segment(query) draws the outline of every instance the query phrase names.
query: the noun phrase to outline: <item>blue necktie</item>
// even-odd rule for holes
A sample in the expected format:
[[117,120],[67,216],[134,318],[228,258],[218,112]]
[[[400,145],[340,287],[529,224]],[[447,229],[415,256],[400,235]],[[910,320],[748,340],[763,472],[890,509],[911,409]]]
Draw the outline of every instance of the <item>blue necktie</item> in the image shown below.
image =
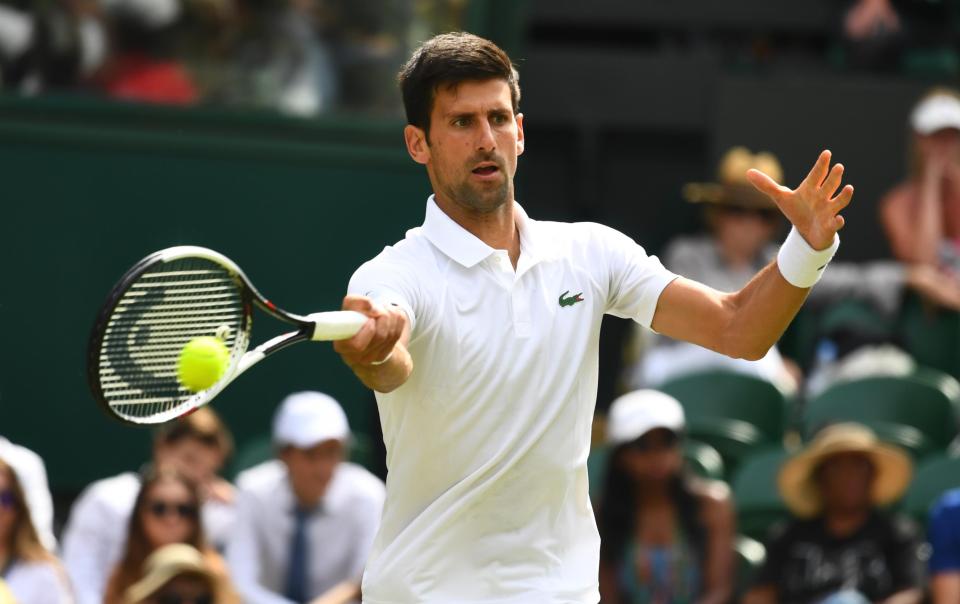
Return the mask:
[[308,602],[307,570],[309,557],[307,531],[309,518],[313,510],[298,507],[294,511],[294,528],[292,536],[285,595],[289,599],[302,604]]

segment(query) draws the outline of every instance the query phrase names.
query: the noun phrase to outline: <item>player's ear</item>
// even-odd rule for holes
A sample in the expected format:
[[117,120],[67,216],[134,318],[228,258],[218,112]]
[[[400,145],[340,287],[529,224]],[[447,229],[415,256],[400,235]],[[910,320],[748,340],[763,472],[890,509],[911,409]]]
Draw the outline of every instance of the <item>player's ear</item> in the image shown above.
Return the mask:
[[404,129],[404,136],[407,149],[409,154],[414,161],[420,164],[427,164],[430,158],[430,150],[424,130],[409,123]]
[[522,113],[517,113],[515,117],[516,121],[518,134],[517,135],[517,156],[522,155],[525,147],[525,137],[523,127],[523,119],[524,117]]

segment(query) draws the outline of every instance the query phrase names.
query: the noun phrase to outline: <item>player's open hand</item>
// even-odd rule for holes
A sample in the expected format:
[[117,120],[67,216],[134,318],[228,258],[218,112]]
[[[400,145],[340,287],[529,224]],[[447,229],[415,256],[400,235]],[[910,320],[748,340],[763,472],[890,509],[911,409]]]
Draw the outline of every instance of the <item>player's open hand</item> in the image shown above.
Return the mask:
[[843,165],[838,163],[830,167],[831,151],[825,150],[820,155],[810,172],[800,185],[793,190],[776,182],[763,172],[755,169],[748,170],[747,178],[757,189],[771,198],[812,248],[819,250],[825,249],[832,245],[835,233],[844,226],[844,218],[838,213],[850,203],[854,190],[849,184],[839,190],[844,170]]
[[384,362],[393,354],[394,349],[404,332],[407,321],[406,315],[400,308],[393,306],[385,307],[364,296],[347,295],[343,302],[342,309],[360,312],[371,318],[351,339],[334,342],[334,348],[351,368],[375,366]]

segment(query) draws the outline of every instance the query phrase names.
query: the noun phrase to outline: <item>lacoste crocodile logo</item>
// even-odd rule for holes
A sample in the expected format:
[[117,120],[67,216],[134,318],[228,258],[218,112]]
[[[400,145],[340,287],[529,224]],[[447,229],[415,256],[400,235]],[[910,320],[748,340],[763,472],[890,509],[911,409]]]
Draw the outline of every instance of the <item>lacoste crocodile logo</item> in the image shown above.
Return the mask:
[[571,296],[566,296],[570,293],[568,289],[559,296],[559,305],[562,307],[571,306],[583,301],[582,292],[575,294]]

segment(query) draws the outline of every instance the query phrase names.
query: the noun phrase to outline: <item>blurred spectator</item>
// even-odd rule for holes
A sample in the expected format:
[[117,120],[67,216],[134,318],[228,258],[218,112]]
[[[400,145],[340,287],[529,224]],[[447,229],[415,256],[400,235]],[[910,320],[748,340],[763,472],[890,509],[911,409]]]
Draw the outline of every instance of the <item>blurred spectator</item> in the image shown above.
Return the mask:
[[23,487],[13,466],[0,459],[0,573],[15,601],[24,604],[72,604],[73,600],[66,574],[58,561],[41,543],[30,516]]
[[222,60],[227,75],[209,92],[214,99],[230,104],[272,108],[295,115],[310,116],[332,108],[337,100],[338,86],[334,67],[328,46],[318,34],[313,13],[315,3],[311,0],[237,0],[235,18],[230,25],[231,33]]
[[360,582],[365,563],[379,524],[385,495],[384,484],[362,467],[343,461],[350,434],[346,416],[337,402],[329,396],[312,391],[289,395],[281,404],[274,418],[273,439],[279,459],[265,462],[242,473],[238,479],[240,492],[236,528],[227,550],[227,558],[243,600],[260,604],[283,604],[298,603],[329,604],[353,602],[359,599]]
[[675,399],[661,392],[641,389],[622,396],[613,402],[608,415],[608,442],[613,446],[598,514],[601,540],[600,591],[605,604],[727,602],[732,595],[735,523],[730,493],[725,484],[692,478],[684,473],[681,444],[685,423],[682,407]]
[[[74,504],[63,534],[63,558],[81,604],[101,604],[109,572],[122,556],[127,538],[126,528],[141,486],[141,478],[137,473],[127,472],[116,476],[98,481],[87,487]],[[234,514],[232,485],[215,475],[232,452],[232,437],[211,408],[204,407],[182,419],[163,425],[155,436],[152,462],[156,466],[171,466],[199,486],[203,502],[202,515],[208,538],[214,546],[222,548],[231,529]]]
[[755,581],[755,586],[743,597],[746,604],[781,602],[794,603],[920,602],[922,595],[923,560],[916,530],[904,519],[888,515],[879,509],[898,500],[912,479],[912,465],[908,456],[896,447],[880,443],[870,430],[858,424],[845,423],[829,426],[821,431],[806,448],[784,464],[778,477],[779,490],[795,519],[773,531],[767,545],[767,558]]
[[124,602],[130,604],[227,604],[231,601],[215,571],[211,569],[201,552],[188,544],[169,544],[158,549],[147,558],[144,567],[144,576],[136,583],[128,588]]
[[149,555],[164,546],[172,544],[188,544],[201,552],[204,563],[220,584],[223,591],[230,591],[227,567],[218,553],[207,545],[199,512],[200,498],[196,484],[170,467],[156,467],[146,472],[128,524],[125,553],[111,573],[103,600],[104,604],[123,604],[126,591],[141,578],[146,570],[145,563]]
[[954,280],[960,275],[960,94],[953,90],[938,87],[925,95],[912,111],[910,121],[912,132],[909,179],[886,194],[881,203],[881,216],[894,256],[905,262],[923,264],[944,268]]
[[188,105],[197,103],[200,99],[200,93],[192,78],[174,52],[175,29],[182,12],[181,0],[99,0],[110,17],[110,38],[112,53],[95,79],[107,95],[122,100],[167,104]]
[[[687,184],[682,192],[688,201],[703,204],[708,234],[688,237],[678,237],[669,244],[664,254],[664,265],[674,272],[722,291],[735,291],[744,286],[753,275],[775,259],[778,249],[776,243],[784,221],[774,203],[747,182],[744,174],[751,168],[760,169],[782,183],[783,171],[777,157],[765,152],[754,154],[744,147],[733,147],[724,154],[718,168],[718,182]],[[899,262],[879,261],[863,264],[844,263],[834,261],[813,290],[808,301],[809,308],[823,308],[843,300],[858,300],[868,304],[884,317],[894,317],[899,309],[905,286],[938,304],[960,309],[960,285],[947,283],[931,268],[919,265],[908,267]],[[796,391],[799,372],[793,363],[783,359],[775,346],[759,361],[734,359],[688,343],[674,341],[641,329],[635,329],[632,355],[636,360],[628,364],[626,380],[629,388],[653,387],[682,374],[705,369],[727,369],[756,376],[771,382],[787,394]],[[830,361],[836,361],[867,341],[857,340],[838,351]],[[831,373],[820,377],[820,382],[826,385],[830,377],[841,372],[831,367]],[[879,353],[897,355],[884,348]]]
[[53,503],[47,480],[46,468],[41,457],[27,448],[13,443],[0,435],[0,458],[6,461],[16,472],[25,493],[28,508],[32,522],[44,546],[51,552],[55,552],[57,544],[53,532]]
[[932,508],[927,533],[928,540],[933,548],[929,564],[931,578],[930,589],[933,604],[955,604],[960,601],[960,489],[954,489],[944,494]]

